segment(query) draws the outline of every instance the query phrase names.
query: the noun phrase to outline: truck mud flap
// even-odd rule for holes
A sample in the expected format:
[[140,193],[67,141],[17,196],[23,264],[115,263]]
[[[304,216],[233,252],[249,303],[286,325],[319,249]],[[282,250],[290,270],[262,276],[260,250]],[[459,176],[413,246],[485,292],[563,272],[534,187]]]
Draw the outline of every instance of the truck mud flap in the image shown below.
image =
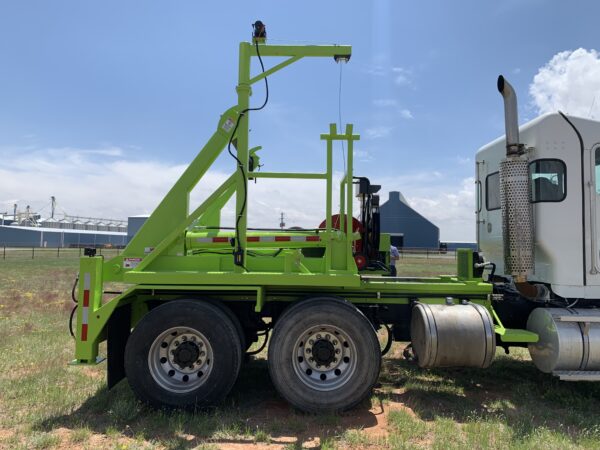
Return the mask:
[[124,358],[126,343],[131,332],[131,305],[127,304],[116,309],[111,316],[107,324],[107,380],[109,390],[125,377]]

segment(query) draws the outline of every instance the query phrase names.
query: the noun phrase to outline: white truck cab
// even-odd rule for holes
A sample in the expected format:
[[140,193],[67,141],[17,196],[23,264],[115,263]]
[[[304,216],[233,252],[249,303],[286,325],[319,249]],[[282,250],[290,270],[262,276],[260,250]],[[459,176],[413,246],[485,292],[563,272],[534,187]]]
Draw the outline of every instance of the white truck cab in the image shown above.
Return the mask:
[[[600,122],[556,113],[552,113],[538,117],[519,128],[520,140],[524,148],[523,158],[528,160],[531,188],[530,198],[533,216],[534,269],[527,281],[545,284],[555,295],[568,299],[600,299]],[[496,264],[496,275],[511,275],[505,271],[500,189],[500,163],[506,156],[506,137],[501,137],[479,149],[476,156],[477,222],[477,238],[479,249],[487,260]]]

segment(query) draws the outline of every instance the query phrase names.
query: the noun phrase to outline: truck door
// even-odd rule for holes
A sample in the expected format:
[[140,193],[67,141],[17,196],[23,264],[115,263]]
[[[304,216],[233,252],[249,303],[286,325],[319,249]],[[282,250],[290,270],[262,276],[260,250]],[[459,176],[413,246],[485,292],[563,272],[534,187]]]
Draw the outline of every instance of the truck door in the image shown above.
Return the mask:
[[500,187],[498,165],[496,161],[492,164],[487,160],[481,159],[477,164],[476,170],[477,222],[477,241],[479,250],[485,255],[486,260],[494,261],[497,265],[498,269],[497,273],[501,273],[503,257],[501,217],[500,204]]
[[588,184],[588,195],[590,208],[589,215],[589,228],[588,232],[589,236],[590,267],[588,269],[589,274],[588,279],[588,284],[595,285],[600,285],[600,252],[599,245],[600,223],[600,145],[596,145],[592,149],[589,156],[590,166],[590,181]]
[[486,231],[485,229],[488,218],[487,210],[485,204],[485,192],[484,188],[487,172],[486,161],[476,161],[475,196],[476,194],[476,237],[478,250],[481,250],[481,246],[486,237]]

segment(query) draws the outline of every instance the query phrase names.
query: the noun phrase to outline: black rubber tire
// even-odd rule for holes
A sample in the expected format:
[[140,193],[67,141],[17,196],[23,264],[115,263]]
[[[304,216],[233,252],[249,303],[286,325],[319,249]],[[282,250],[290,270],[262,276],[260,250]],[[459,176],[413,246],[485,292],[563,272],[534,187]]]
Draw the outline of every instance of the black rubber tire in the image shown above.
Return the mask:
[[[237,330],[229,315],[220,307],[211,302],[184,299],[171,301],[153,309],[143,317],[134,329],[128,340],[125,351],[125,369],[129,384],[138,398],[156,408],[176,409],[180,408],[191,409],[203,408],[213,406],[222,401],[229,392],[237,379],[241,365],[242,357],[241,341]],[[189,393],[173,393],[163,388],[155,381],[150,372],[148,358],[151,345],[158,336],[167,329],[179,326],[188,326],[201,332],[208,340],[213,350],[212,368],[205,383]]]
[[[274,384],[281,396],[298,409],[311,413],[335,413],[353,408],[370,394],[379,376],[381,361],[381,349],[373,326],[360,310],[350,303],[338,298],[320,297],[301,301],[289,307],[275,324],[269,346],[268,359],[269,373]],[[329,325],[337,327],[347,333],[354,342],[359,363],[350,379],[343,385],[331,391],[321,391],[312,388],[303,383],[294,370],[292,361],[295,343],[303,333],[310,328],[319,325]]]
[[249,346],[247,343],[246,334],[239,320],[233,311],[226,305],[219,301],[211,299],[207,301],[222,309],[225,314],[230,318],[235,327],[240,341],[240,345],[242,349],[246,350]]

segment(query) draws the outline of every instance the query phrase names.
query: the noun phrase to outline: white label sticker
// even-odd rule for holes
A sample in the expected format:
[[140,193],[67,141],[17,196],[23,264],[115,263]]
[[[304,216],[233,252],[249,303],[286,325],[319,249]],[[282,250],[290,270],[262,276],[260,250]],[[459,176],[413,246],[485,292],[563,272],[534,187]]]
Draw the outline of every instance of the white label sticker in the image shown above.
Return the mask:
[[233,128],[235,124],[233,120],[230,118],[228,118],[224,123],[222,127],[222,129],[228,132]]
[[124,258],[123,261],[123,267],[128,269],[132,269],[136,267],[142,260],[142,258]]
[[147,254],[151,253],[154,249],[154,247],[145,247],[144,252],[146,254]]

